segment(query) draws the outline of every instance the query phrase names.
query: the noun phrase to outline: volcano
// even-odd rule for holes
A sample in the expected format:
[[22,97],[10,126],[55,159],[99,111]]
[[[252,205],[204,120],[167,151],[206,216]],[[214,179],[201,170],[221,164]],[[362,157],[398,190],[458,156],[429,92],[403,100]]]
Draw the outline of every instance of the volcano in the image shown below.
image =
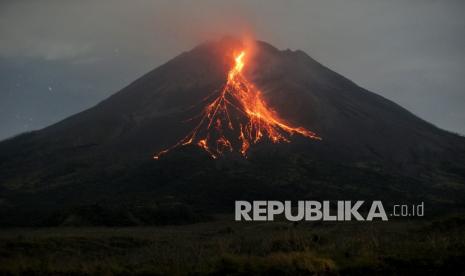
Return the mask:
[[419,200],[447,206],[462,206],[465,198],[465,139],[458,135],[439,129],[396,104],[359,86],[322,65],[302,51],[279,50],[267,43],[256,40],[251,48],[235,38],[224,38],[218,41],[204,43],[156,68],[105,100],[91,108],[44,129],[20,135],[0,143],[0,205],[7,218],[10,211],[26,210],[61,210],[66,206],[113,205],[147,206],[176,203],[197,207],[212,205],[219,210],[237,199],[321,198],[325,199],[348,198],[352,199]]

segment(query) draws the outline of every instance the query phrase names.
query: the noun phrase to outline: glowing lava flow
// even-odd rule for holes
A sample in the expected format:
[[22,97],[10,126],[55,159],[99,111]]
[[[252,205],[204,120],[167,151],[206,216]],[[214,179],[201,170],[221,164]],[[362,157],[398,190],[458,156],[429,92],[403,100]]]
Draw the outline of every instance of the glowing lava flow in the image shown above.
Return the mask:
[[302,127],[293,127],[289,125],[276,114],[264,101],[259,90],[243,76],[242,71],[245,65],[244,61],[245,51],[241,51],[235,58],[235,66],[229,71],[227,81],[221,91],[219,96],[206,106],[201,115],[200,123],[185,137],[175,145],[156,154],[153,159],[159,159],[159,157],[174,148],[191,144],[195,144],[209,153],[211,157],[216,158],[221,155],[226,151],[233,152],[238,152],[246,157],[250,146],[265,138],[269,139],[272,143],[286,142],[290,142],[289,137],[292,135],[297,134],[308,138],[322,140],[315,133]]

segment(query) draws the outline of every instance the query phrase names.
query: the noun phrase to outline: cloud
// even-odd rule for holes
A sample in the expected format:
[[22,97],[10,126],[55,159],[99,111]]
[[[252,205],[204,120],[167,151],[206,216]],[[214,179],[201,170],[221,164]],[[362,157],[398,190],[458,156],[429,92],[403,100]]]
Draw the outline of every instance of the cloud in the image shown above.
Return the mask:
[[19,57],[39,58],[52,61],[66,59],[64,60],[81,58],[90,52],[91,46],[88,44],[65,41],[58,41],[44,40],[39,38],[35,39],[27,38],[29,39],[7,40],[0,40],[0,55],[6,58]]

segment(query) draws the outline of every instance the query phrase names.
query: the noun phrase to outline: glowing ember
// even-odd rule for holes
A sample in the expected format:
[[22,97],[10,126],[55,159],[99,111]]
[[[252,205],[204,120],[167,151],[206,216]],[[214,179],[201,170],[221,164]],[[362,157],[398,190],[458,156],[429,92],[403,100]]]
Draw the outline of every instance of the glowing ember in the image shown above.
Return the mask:
[[228,73],[228,78],[218,97],[206,106],[202,112],[200,121],[196,127],[185,137],[173,146],[158,153],[153,157],[156,159],[174,148],[191,144],[194,144],[205,150],[211,157],[216,158],[226,152],[238,152],[245,157],[251,145],[255,144],[265,138],[274,143],[285,142],[290,142],[290,136],[297,134],[308,138],[322,140],[315,133],[302,127],[293,127],[289,125],[276,114],[265,102],[262,98],[261,92],[243,76],[242,71],[245,65],[244,61],[245,51],[241,51],[235,58],[235,65]]

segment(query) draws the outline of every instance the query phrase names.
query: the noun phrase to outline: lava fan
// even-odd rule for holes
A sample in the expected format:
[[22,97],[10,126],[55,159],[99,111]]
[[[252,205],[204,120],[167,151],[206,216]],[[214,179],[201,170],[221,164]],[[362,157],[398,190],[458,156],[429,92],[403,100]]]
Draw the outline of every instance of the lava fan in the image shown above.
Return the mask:
[[274,143],[285,142],[289,143],[292,135],[300,135],[307,138],[321,140],[315,133],[302,127],[293,127],[279,117],[277,113],[267,105],[262,97],[262,93],[251,82],[246,79],[242,73],[245,64],[244,59],[246,52],[242,50],[235,58],[234,66],[229,70],[226,83],[221,90],[213,94],[214,98],[204,99],[208,104],[198,117],[199,123],[186,136],[173,146],[161,151],[154,156],[155,159],[175,148],[188,145],[196,145],[203,149],[213,158],[217,158],[227,152],[237,152],[246,158],[248,151],[252,145],[266,139]]

